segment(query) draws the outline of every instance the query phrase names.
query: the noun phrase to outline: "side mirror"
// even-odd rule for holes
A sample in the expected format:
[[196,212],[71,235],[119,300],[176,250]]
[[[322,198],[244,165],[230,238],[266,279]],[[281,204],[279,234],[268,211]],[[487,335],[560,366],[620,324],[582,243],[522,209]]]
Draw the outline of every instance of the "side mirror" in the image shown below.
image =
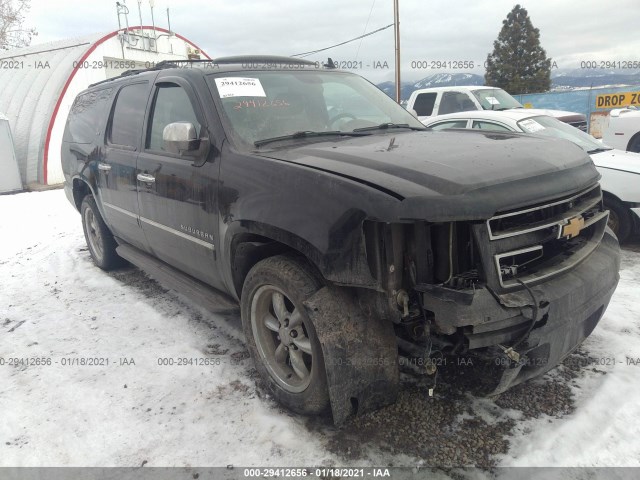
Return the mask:
[[191,122],[176,122],[166,125],[163,131],[163,146],[165,151],[172,153],[181,155],[185,152],[198,151],[200,146],[200,141],[197,137],[196,127]]

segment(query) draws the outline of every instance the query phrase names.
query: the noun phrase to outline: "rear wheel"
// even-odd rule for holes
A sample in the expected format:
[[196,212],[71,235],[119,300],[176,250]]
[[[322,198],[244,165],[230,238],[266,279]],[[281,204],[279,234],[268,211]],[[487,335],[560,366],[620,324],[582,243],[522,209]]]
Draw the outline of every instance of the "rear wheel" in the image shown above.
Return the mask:
[[85,237],[92,259],[97,266],[105,270],[110,270],[124,265],[127,262],[119,256],[116,252],[117,243],[101,216],[94,199],[92,195],[86,195],[83,200],[81,206],[81,212],[83,228]]
[[618,238],[620,243],[626,241],[630,234],[632,229],[632,219],[630,210],[619,201],[606,195],[604,198],[604,207],[610,211],[608,225]]
[[261,378],[267,389],[280,403],[299,414],[318,414],[328,410],[329,398],[323,354],[314,326],[306,313],[303,302],[322,287],[321,279],[303,260],[283,255],[265,259],[254,266],[246,277],[242,292],[241,305],[243,326],[249,349]]

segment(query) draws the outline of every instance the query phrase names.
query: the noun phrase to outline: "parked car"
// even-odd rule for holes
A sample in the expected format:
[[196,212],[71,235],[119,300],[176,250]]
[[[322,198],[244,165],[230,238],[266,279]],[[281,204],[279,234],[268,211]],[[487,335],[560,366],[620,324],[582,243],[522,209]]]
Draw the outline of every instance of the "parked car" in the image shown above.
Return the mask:
[[607,144],[617,149],[640,153],[640,110],[629,108],[623,109],[615,109],[610,112],[608,125],[604,129],[602,135],[602,140]]
[[494,379],[496,393],[553,368],[589,335],[603,315],[619,279],[619,249],[602,206],[598,172],[586,153],[567,142],[509,133],[429,132],[419,121],[364,78],[300,59],[256,56],[224,58],[209,62],[169,62],[101,82],[80,93],[71,108],[61,151],[66,195],[80,213],[90,254],[97,266],[109,270],[128,260],[171,287],[212,308],[230,308],[239,303],[247,345],[264,388],[279,402],[298,413],[315,414],[331,409],[335,423],[395,401],[399,386],[400,357],[430,375],[438,368],[430,356],[470,354],[503,369]]
[[[408,101],[406,108],[413,113],[422,121],[431,117],[466,111],[501,111],[525,108],[515,98],[501,88],[486,86],[449,86],[420,89],[413,92]],[[559,110],[541,109],[526,109],[532,115],[548,115],[586,132],[587,126],[586,116],[583,114]]]
[[424,121],[425,126],[433,130],[440,130],[448,128],[466,128],[487,131],[504,131],[521,132],[569,140],[577,145],[590,155],[602,177],[600,183],[602,188],[605,208],[610,209],[609,225],[621,241],[625,241],[640,224],[640,154],[627,152],[609,147],[586,133],[577,130],[551,117],[542,115],[532,115],[529,110],[508,110],[496,112],[487,111],[479,112],[468,112],[441,116]]

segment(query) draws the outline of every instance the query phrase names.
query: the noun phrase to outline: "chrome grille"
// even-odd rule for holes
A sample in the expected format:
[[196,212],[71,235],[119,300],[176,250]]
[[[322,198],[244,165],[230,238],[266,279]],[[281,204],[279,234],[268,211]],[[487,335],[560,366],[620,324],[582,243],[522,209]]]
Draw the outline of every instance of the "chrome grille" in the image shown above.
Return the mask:
[[608,211],[603,211],[600,187],[597,184],[587,189],[568,197],[523,209],[498,214],[488,220],[481,226],[475,227],[479,245],[485,244],[483,263],[489,284],[493,278],[499,288],[508,289],[520,286],[520,281],[526,284],[533,284],[570,269],[589,255],[601,241],[608,219]]
[[487,221],[489,236],[491,240],[520,235],[538,230],[543,230],[555,227],[560,237],[562,222],[594,208],[601,202],[601,194],[599,186],[595,185],[589,189],[571,197],[518,211],[496,215]]

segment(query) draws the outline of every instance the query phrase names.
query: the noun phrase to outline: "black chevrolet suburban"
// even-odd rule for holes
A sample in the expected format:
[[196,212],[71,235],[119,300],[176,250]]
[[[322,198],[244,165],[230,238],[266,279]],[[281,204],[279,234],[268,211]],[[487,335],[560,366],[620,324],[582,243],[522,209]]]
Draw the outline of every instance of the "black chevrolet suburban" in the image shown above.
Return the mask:
[[617,239],[607,227],[608,213],[603,207],[598,174],[587,154],[571,143],[511,133],[472,131],[427,131],[419,121],[361,76],[299,59],[255,56],[222,58],[208,62],[166,62],[95,84],[78,95],[69,114],[61,150],[66,196],[80,212],[87,243],[95,264],[107,271],[129,261],[165,283],[213,309],[236,308],[239,302],[245,338],[264,387],[280,402],[298,413],[313,414],[331,410],[335,423],[395,401],[402,359],[434,375],[434,355],[473,355],[502,367],[495,375],[495,393],[553,368],[590,334],[602,316],[618,282],[619,254]]

